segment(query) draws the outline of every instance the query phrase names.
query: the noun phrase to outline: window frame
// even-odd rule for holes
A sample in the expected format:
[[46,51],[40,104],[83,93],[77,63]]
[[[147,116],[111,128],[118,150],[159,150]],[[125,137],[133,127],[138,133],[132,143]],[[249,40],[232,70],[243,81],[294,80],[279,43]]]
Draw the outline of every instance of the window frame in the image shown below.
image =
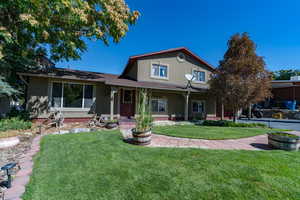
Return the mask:
[[[201,113],[205,113],[206,111],[206,105],[204,100],[192,100],[191,109],[193,114],[194,113],[199,113],[197,114]],[[198,111],[200,110],[194,111],[193,106],[194,103],[199,103],[197,104],[202,103],[203,103],[203,111],[202,112]],[[196,108],[199,109],[199,106]]]
[[[157,114],[163,114],[168,112],[168,100],[165,98],[161,98],[155,97],[157,98],[151,98],[151,107],[151,112]],[[163,112],[158,111],[160,110],[154,111],[152,109],[153,109],[152,106],[152,101],[154,100],[159,101],[160,100],[165,101],[165,111]],[[159,107],[158,108],[159,110]]]
[[[85,97],[85,87],[86,85],[90,85],[93,86],[93,102],[97,101],[96,100],[96,84],[92,83],[85,83],[69,81],[50,81],[50,89],[48,98],[49,100],[48,104],[50,108],[50,111],[58,110],[65,111],[88,111],[92,108],[90,107],[88,108],[84,107],[85,100],[84,95]],[[82,90],[82,106],[80,107],[63,107],[64,93],[64,84],[74,84],[81,85],[83,86]],[[62,89],[61,98],[60,107],[53,107],[52,104],[53,85],[53,84],[53,83],[57,83],[62,84]]]
[[[150,77],[156,79],[169,80],[169,64],[165,64],[160,62],[151,62],[150,67]],[[157,65],[166,66],[167,68],[167,75],[166,77],[158,76],[157,76],[152,73],[153,72],[152,68],[153,70],[153,65]]]
[[[206,72],[202,70],[194,69],[192,70],[192,74],[195,78],[193,81],[193,82],[200,83],[206,83]],[[204,81],[198,80],[197,80],[194,74],[196,73],[194,72],[201,72],[199,73],[203,72],[204,74]]]

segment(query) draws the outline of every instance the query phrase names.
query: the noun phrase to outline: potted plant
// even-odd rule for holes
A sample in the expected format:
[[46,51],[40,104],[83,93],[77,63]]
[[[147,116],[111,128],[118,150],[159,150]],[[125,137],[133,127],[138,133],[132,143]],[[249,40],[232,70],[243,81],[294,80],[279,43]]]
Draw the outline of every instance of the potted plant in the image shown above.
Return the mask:
[[139,93],[138,104],[137,111],[138,115],[136,118],[136,126],[132,131],[133,139],[133,143],[139,145],[147,145],[151,143],[151,133],[152,119],[150,101],[150,96],[148,93],[147,89],[141,89]]
[[288,133],[282,132],[273,132],[268,134],[268,144],[273,147],[276,148],[284,150],[297,151],[299,151],[298,150],[300,146],[300,137],[296,135]]

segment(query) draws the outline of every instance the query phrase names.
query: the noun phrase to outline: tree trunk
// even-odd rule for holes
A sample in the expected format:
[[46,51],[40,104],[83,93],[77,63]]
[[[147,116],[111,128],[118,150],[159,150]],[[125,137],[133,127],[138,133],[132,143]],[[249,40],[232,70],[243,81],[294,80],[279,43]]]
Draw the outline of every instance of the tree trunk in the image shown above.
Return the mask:
[[222,101],[221,106],[221,120],[224,120],[224,105]]
[[233,122],[236,123],[237,119],[237,111],[238,113],[237,109],[234,109],[233,112]]
[[249,105],[248,112],[248,120],[250,120],[252,116],[251,107],[252,107],[250,103]]

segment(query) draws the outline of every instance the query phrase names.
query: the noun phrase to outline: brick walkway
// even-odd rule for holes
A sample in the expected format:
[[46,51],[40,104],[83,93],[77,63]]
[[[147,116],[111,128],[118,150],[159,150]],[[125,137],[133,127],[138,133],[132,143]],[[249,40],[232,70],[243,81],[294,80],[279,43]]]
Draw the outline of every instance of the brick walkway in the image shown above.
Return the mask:
[[180,148],[187,147],[193,148],[214,149],[224,149],[255,150],[259,150],[263,149],[265,150],[269,149],[268,145],[267,144],[267,135],[261,135],[253,137],[247,138],[238,139],[218,140],[193,139],[173,137],[161,135],[153,134],[152,137],[152,141],[150,145],[148,146],[155,147],[182,147]]
[[29,181],[31,173],[32,173],[33,163],[32,157],[39,151],[40,145],[39,147],[40,140],[42,136],[39,135],[34,138],[32,144],[31,143],[31,148],[24,156],[20,161],[19,163],[21,168],[17,173],[14,179],[13,178],[12,186],[11,188],[6,190],[5,193],[5,200],[21,200],[21,198],[20,198],[25,191],[25,186]]
[[[152,139],[151,143],[148,147],[166,147],[189,148],[194,148],[211,149],[244,150],[272,150],[268,145],[267,135],[262,135],[246,138],[237,139],[215,140],[195,139],[181,138],[162,135],[152,134]],[[132,137],[130,129],[121,126],[121,133],[125,139]],[[296,134],[300,136],[300,132],[296,131],[290,132]]]

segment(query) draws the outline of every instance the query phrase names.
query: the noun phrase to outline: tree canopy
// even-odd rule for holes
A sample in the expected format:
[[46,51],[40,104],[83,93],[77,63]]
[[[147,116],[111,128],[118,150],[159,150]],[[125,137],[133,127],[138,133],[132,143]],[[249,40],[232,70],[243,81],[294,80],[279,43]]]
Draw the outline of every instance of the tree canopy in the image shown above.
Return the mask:
[[265,68],[265,64],[263,57],[256,55],[256,45],[250,38],[246,32],[242,34],[234,34],[228,42],[228,48],[215,73],[210,80],[211,88],[211,92],[218,97],[225,106],[230,109],[231,109],[235,115],[239,109],[247,107],[250,104],[256,103],[263,100],[271,95],[270,89],[271,87],[271,75]]
[[294,70],[290,69],[288,70],[281,70],[275,71],[271,74],[273,74],[273,79],[276,80],[291,80],[289,79],[293,76],[300,76],[300,70]]
[[[7,79],[15,70],[36,66],[36,56],[49,56],[52,61],[75,59],[80,59],[81,53],[87,50],[86,39],[95,41],[99,40],[108,45],[111,41],[118,42],[126,35],[129,25],[133,25],[139,16],[139,12],[130,10],[124,0],[48,0],[8,0],[0,2],[0,74]],[[11,84],[15,81],[10,81]]]

